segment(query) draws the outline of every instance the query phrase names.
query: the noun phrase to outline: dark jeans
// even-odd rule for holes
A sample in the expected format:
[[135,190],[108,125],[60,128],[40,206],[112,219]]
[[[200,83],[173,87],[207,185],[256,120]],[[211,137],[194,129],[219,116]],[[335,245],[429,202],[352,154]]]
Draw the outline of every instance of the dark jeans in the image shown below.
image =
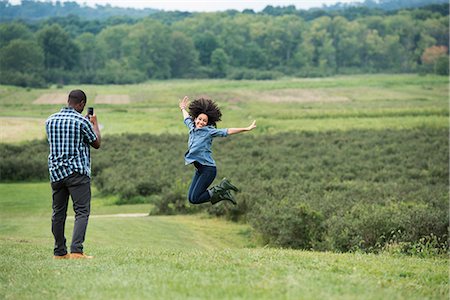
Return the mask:
[[192,182],[189,189],[188,198],[190,203],[195,204],[199,204],[209,202],[211,197],[207,189],[208,189],[209,185],[213,182],[216,176],[217,170],[216,172],[216,167],[202,165],[194,161],[194,165],[196,169],[195,173],[193,177]]
[[75,214],[75,219],[71,247],[71,253],[83,253],[83,245],[90,212],[91,191],[90,184],[90,179],[88,176],[75,173],[60,181],[51,183],[51,186],[53,191],[52,195],[53,201],[52,206],[53,210],[52,219],[52,231],[55,240],[54,255],[63,255],[67,254],[66,239],[64,234],[69,195],[72,197],[73,207]]

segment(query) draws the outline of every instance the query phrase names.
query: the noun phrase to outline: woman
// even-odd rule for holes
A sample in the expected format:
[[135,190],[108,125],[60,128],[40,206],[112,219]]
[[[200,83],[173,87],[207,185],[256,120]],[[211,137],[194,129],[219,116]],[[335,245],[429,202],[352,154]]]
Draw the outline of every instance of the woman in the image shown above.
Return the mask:
[[[256,127],[256,121],[253,121],[251,125],[245,128],[232,128],[216,129],[216,123],[221,120],[221,112],[217,105],[211,100],[202,98],[195,100],[189,105],[189,98],[186,96],[180,101],[179,106],[182,112],[185,124],[189,130],[189,135],[188,150],[185,154],[185,164],[193,164],[196,169],[189,189],[188,198],[191,204],[199,204],[207,202],[214,204],[226,199],[236,205],[236,202],[230,190],[237,192],[240,190],[229,182],[225,177],[219,185],[208,189],[209,185],[214,181],[217,173],[216,164],[212,156],[212,152],[211,147],[213,138],[218,137],[222,137],[252,130]],[[189,108],[189,112],[185,109]]]

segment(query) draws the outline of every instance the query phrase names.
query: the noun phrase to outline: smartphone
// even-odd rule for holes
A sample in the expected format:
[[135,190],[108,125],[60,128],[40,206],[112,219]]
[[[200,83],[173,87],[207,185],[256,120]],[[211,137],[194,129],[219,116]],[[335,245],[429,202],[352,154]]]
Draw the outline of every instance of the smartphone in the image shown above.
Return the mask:
[[88,115],[90,115],[90,116],[94,114],[94,108],[92,107],[88,107]]

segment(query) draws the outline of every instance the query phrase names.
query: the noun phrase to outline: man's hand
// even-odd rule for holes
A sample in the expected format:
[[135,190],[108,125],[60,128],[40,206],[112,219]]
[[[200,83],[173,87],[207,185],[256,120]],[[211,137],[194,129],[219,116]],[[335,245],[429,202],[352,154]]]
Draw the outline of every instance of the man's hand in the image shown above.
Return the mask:
[[92,115],[88,115],[89,120],[94,126],[98,125],[98,123],[97,118],[95,113]]
[[95,133],[97,137],[97,139],[93,142],[91,144],[95,149],[99,149],[101,144],[101,135],[97,119],[95,112],[94,114],[89,116],[89,121],[93,124],[93,128]]

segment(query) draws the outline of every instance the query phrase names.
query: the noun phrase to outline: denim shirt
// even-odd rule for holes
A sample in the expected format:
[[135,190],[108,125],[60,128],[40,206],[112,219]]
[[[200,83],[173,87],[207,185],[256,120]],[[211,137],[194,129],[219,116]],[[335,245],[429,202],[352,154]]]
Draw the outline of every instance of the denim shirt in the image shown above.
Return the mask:
[[226,128],[222,129],[217,129],[212,126],[205,126],[201,128],[196,128],[193,120],[189,117],[184,120],[185,125],[189,128],[189,132],[188,150],[185,154],[185,165],[190,164],[196,161],[203,165],[212,166],[216,166],[214,159],[212,157],[212,141],[214,137],[224,137],[228,136]]

